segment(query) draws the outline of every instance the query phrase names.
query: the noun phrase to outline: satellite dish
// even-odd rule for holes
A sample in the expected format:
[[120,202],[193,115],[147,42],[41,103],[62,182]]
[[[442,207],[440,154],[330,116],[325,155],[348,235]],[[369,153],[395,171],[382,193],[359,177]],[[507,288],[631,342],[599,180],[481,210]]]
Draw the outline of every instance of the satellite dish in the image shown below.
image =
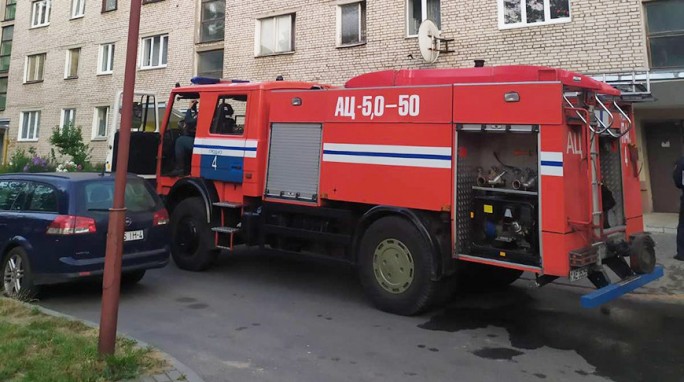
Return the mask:
[[441,32],[432,20],[425,20],[420,25],[418,33],[418,41],[421,54],[424,60],[429,63],[434,63],[439,58],[440,52]]

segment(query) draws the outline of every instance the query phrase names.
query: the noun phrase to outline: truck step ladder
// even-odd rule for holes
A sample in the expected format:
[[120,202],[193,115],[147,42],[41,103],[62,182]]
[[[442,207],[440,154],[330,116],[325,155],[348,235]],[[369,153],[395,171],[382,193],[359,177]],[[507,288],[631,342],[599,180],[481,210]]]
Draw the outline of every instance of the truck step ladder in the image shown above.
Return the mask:
[[216,202],[212,204],[214,205],[213,206],[221,208],[242,208],[243,206],[243,204],[242,203],[222,202]]
[[225,226],[235,224],[234,218],[240,214],[243,204],[238,202],[225,202],[218,202],[212,203],[214,207],[221,209],[221,222],[222,226],[214,227],[212,229],[216,236],[216,247],[218,248],[232,251],[234,249],[235,241],[235,235],[241,231],[240,224],[236,227]]
[[211,229],[217,236],[217,243],[216,248],[224,249],[232,251],[234,248],[235,234],[241,231],[241,229],[237,227],[214,227]]

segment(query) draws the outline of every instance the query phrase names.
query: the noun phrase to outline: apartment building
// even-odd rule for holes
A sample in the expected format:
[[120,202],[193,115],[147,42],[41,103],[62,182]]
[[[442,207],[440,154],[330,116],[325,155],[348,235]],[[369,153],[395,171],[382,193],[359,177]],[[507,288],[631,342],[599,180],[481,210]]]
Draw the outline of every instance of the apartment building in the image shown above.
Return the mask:
[[[5,130],[10,149],[35,147],[44,154],[50,151],[49,137],[55,127],[70,124],[81,127],[85,140],[91,143],[94,161],[101,162],[106,158],[108,134],[119,110],[113,110],[116,98],[123,85],[130,1],[114,0],[38,0],[28,1],[2,0],[7,2],[4,14],[13,13],[12,26],[3,26],[3,48],[6,35],[14,35],[5,89],[0,76],[0,90],[6,89],[5,108],[0,113],[0,122],[9,128]],[[194,14],[197,8],[190,0],[144,0],[142,8],[136,87],[137,91],[155,92],[162,108],[176,82],[187,83],[195,71],[195,59],[194,50],[196,31]],[[6,28],[12,28],[12,33],[5,33]],[[0,57],[0,63],[5,64],[4,57]]]
[[[141,46],[148,40],[152,46],[167,44],[167,62],[151,67],[143,57],[138,61],[138,89],[154,90],[164,100],[174,82],[182,82],[194,74],[252,80],[271,80],[281,75],[287,79],[320,81],[339,86],[354,75],[377,70],[411,68],[471,67],[475,59],[484,59],[487,65],[528,64],[560,67],[596,76],[618,85],[636,99],[653,101],[640,103],[636,110],[636,124],[643,165],[641,176],[646,210],[671,211],[676,205],[676,191],[669,180],[670,162],[681,153],[684,107],[684,0],[491,0],[487,1],[411,0],[266,0],[255,2],[228,0],[146,0],[143,6]],[[98,148],[104,147],[98,140],[98,108],[111,104],[115,93],[122,85],[127,9],[104,10],[112,0],[53,0],[49,24],[42,27],[41,13],[33,10],[47,0],[17,3],[14,31],[15,46],[10,63],[7,109],[0,116],[9,119],[9,137],[18,141],[17,146],[32,144],[45,148],[45,130],[62,122],[67,109],[79,107],[75,122],[89,132]],[[454,51],[442,55],[431,65],[422,60],[417,39],[419,25],[428,18],[436,23]],[[77,80],[65,79],[70,49],[81,48]],[[42,54],[46,54],[44,81],[30,81],[31,67],[40,67]],[[111,42],[115,47],[111,73],[102,73],[103,57],[108,57]],[[37,139],[31,135],[34,111],[40,111],[41,134]],[[84,17],[73,18],[73,6],[86,1]],[[24,119],[29,129],[22,128]]]

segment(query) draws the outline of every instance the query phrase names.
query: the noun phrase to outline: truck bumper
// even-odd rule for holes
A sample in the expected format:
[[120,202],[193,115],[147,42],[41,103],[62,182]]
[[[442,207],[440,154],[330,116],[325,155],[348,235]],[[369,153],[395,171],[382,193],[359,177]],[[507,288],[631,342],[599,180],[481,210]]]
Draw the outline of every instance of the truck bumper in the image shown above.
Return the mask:
[[661,265],[657,265],[651,273],[632,276],[628,278],[601,288],[596,290],[581,297],[581,305],[585,308],[593,308],[601,305],[616,299],[623,295],[633,291],[643,286],[664,276],[664,270]]

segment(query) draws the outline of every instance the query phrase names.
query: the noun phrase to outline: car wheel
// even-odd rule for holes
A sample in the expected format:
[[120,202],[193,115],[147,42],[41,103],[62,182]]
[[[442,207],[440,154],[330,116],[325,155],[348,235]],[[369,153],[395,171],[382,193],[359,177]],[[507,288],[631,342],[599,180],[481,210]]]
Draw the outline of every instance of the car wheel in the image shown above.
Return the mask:
[[498,267],[476,263],[463,263],[459,272],[458,280],[459,284],[459,289],[467,291],[494,291],[504,289],[517,280],[522,275],[523,271],[513,269]]
[[384,311],[401,315],[412,315],[420,313],[429,307],[437,295],[439,282],[431,280],[432,266],[432,252],[428,244],[417,229],[409,222],[402,218],[393,216],[379,219],[368,228],[361,241],[358,256],[359,278],[368,296],[377,307]]
[[137,271],[130,272],[124,273],[122,274],[121,283],[124,285],[133,285],[141,281],[144,276],[146,272],[145,270],[139,270]]
[[16,247],[9,251],[2,264],[3,285],[3,291],[6,296],[22,300],[29,300],[33,298],[37,295],[38,289],[34,284],[28,257],[24,249],[20,247]]
[[205,270],[213,264],[217,255],[211,230],[207,220],[205,205],[202,199],[196,197],[183,200],[177,205],[173,211],[171,219],[172,243],[171,250],[172,258],[178,267],[185,270],[196,271]]

